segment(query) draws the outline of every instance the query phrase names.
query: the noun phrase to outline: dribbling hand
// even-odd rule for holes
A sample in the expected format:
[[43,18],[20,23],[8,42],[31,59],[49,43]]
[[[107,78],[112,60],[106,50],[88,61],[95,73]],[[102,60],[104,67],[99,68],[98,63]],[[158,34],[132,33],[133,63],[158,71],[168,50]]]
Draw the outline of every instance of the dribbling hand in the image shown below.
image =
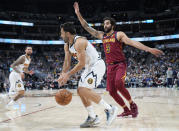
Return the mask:
[[60,75],[57,81],[58,81],[58,82],[61,87],[63,79],[63,74],[65,73],[60,73]]

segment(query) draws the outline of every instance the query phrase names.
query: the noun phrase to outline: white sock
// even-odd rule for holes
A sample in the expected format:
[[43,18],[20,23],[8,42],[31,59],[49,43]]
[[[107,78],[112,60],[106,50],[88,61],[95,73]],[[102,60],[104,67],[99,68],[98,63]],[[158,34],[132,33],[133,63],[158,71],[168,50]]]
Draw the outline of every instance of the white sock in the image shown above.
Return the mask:
[[102,105],[105,109],[109,110],[113,109],[112,108],[107,102],[102,99],[101,99],[99,103],[99,105]]
[[96,116],[95,112],[94,114],[93,106],[92,105],[87,107],[86,108],[88,112],[88,114],[91,118],[95,118]]

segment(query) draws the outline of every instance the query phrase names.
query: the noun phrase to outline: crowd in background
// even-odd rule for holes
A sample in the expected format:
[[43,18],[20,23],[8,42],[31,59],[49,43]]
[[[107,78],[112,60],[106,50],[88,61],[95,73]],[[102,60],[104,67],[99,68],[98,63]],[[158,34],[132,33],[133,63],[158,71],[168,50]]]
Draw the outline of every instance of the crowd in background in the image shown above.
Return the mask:
[[[165,49],[164,52],[166,54],[158,58],[148,53],[139,50],[132,47],[127,46],[123,49],[126,56],[127,65],[128,65],[127,71],[126,82],[125,81],[126,87],[168,87],[170,88],[175,87],[179,87],[179,52],[175,49]],[[56,89],[65,87],[72,88],[77,88],[79,78],[82,71],[78,72],[78,73],[71,77],[67,84],[62,87],[59,87],[57,80],[62,69],[64,57],[64,52],[63,46],[52,47],[33,47],[33,52],[31,65],[30,65],[29,69],[33,69],[35,73],[31,76],[26,74],[24,80],[25,88],[28,89]],[[0,53],[0,76],[1,90],[9,89],[9,81],[8,77],[10,72],[10,66],[20,55],[24,54],[24,49],[17,47],[10,47],[12,48],[1,50]],[[102,44],[94,45],[102,58],[105,59]],[[106,73],[103,79],[99,88],[106,88]],[[72,68],[78,62],[72,58]]]

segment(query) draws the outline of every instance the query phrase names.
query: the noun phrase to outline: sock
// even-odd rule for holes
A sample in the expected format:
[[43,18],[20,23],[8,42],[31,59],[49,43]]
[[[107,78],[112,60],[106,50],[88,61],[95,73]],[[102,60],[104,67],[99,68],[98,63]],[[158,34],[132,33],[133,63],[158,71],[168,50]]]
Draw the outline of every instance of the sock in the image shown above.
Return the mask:
[[102,99],[101,99],[99,103],[99,105],[102,105],[105,109],[109,110],[113,109],[112,108],[107,102]]
[[93,106],[90,106],[86,107],[86,108],[88,112],[88,114],[91,118],[95,118],[96,116],[95,112],[94,114]]

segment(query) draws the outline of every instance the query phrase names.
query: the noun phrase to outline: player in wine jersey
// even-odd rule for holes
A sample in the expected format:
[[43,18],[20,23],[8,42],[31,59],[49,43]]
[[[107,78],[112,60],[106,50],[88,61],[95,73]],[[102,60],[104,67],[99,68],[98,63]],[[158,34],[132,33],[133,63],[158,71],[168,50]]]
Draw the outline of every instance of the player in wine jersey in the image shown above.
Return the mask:
[[[62,72],[58,80],[58,81],[61,86],[65,84],[71,75],[75,74],[79,71],[84,67],[86,67],[81,75],[81,79],[79,80],[77,92],[80,97],[83,104],[88,112],[88,117],[86,121],[82,124],[80,126],[81,128],[92,127],[97,124],[99,124],[99,120],[98,116],[94,113],[93,107],[91,103],[94,102],[97,104],[102,105],[105,109],[107,117],[107,125],[110,125],[117,115],[118,108],[114,106],[111,106],[102,99],[100,95],[93,91],[92,89],[96,88],[100,83],[102,79],[105,72],[105,65],[104,61],[100,58],[98,53],[94,47],[92,45],[86,38],[81,36],[77,36],[75,28],[73,24],[69,22],[68,22],[61,25],[61,37],[64,41],[66,44],[64,45],[65,57],[63,68]],[[72,55],[76,60],[77,58],[78,62],[76,66],[74,66],[70,71],[71,59]]]
[[[156,56],[163,54],[163,52],[162,51],[155,48],[151,48],[146,46],[139,42],[132,40],[129,38],[127,36],[124,32],[120,31],[114,31],[116,24],[114,19],[112,18],[107,18],[107,16],[104,20],[104,32],[95,30],[94,28],[90,27],[86,21],[83,18],[79,10],[79,6],[77,2],[75,2],[74,5],[75,12],[81,24],[85,30],[95,37],[102,40],[106,58],[107,70],[107,89],[109,93],[113,98],[124,110],[125,111],[117,116],[120,117],[127,117],[132,115],[132,117],[137,117],[138,113],[138,108],[137,106],[132,99],[128,91],[125,87],[125,82],[124,84],[126,73],[126,60],[124,55],[122,49],[123,44],[126,44],[147,52],[149,52]],[[127,99],[130,105],[130,110],[127,106],[122,98],[118,93],[118,91]]]
[[31,75],[35,72],[31,71],[33,70],[29,71],[28,68],[31,61],[30,55],[32,54],[32,47],[30,46],[26,46],[25,53],[27,53],[23,55],[18,58],[11,66],[12,70],[13,69],[10,74],[9,77],[10,84],[9,95],[12,99],[8,104],[7,107],[10,108],[11,108],[16,101],[23,96],[25,92],[24,89],[23,81],[22,81],[24,78],[24,73],[26,73]]

